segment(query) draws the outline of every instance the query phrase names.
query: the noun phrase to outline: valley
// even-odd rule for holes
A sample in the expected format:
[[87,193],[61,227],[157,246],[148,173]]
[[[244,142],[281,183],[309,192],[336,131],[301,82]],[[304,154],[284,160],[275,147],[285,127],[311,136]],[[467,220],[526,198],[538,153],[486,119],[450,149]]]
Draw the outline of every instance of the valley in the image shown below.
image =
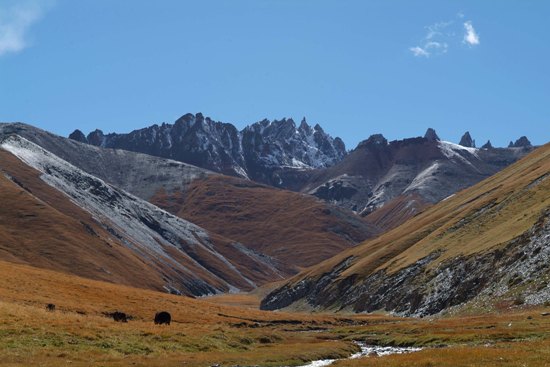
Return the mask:
[[[420,346],[423,351],[407,354],[336,361],[335,366],[373,365],[378,366],[479,366],[488,365],[515,366],[524,364],[544,367],[550,344],[550,317],[546,315],[550,308],[515,306],[477,315],[465,313],[448,317],[422,318],[403,318],[378,315],[361,315],[345,313],[307,313],[265,312],[241,306],[228,306],[221,303],[238,302],[238,295],[227,295],[227,300],[194,299],[81,278],[57,272],[4,262],[0,262],[0,365],[83,366],[210,366],[219,364],[223,366],[301,366],[312,360],[345,358],[359,351],[354,341],[383,346]],[[153,325],[152,318],[158,310],[168,310],[174,320],[170,326]],[[123,311],[132,316],[128,323],[117,323],[103,314],[116,310]],[[45,308],[46,303],[55,303],[56,311],[48,312]]]
[[[0,365],[87,366],[278,366],[337,365],[431,366],[544,365],[550,345],[548,241],[549,146],[478,149],[440,141],[432,130],[426,137],[390,142],[376,135],[325,167],[278,167],[276,171],[297,179],[303,189],[287,189],[166,158],[67,139],[24,124],[0,124],[0,195],[4,204],[0,209]],[[161,310],[171,313],[171,325],[154,325],[153,316]],[[124,312],[129,322],[115,322],[109,314]],[[409,353],[384,355],[390,348],[411,348]],[[296,128],[287,121],[280,126],[265,122],[263,127]],[[350,196],[349,185],[360,189]]]

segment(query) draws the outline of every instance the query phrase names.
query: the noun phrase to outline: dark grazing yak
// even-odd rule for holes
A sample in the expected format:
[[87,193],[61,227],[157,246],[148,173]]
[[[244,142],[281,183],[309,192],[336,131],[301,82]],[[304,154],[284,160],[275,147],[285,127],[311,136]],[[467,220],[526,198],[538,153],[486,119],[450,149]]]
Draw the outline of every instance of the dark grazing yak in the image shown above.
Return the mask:
[[163,312],[157,312],[155,315],[154,322],[156,325],[160,325],[165,324],[170,325],[171,321],[171,314],[165,311],[161,311]]

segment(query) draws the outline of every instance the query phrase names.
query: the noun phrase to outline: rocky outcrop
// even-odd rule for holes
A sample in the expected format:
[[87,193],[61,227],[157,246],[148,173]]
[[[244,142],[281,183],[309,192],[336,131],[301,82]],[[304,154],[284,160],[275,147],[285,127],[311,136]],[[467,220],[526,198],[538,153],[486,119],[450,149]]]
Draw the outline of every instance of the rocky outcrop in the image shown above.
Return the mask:
[[[414,138],[389,142],[381,135],[374,135],[362,142],[340,162],[333,166],[313,173],[303,187],[302,191],[343,207],[353,210],[367,217],[373,212],[383,207],[395,199],[404,196],[416,199],[403,209],[414,207],[424,207],[428,204],[436,203],[443,199],[492,175],[527,154],[531,150],[503,149],[493,149],[487,150],[471,148],[435,139],[437,134],[433,131],[427,134],[430,138]],[[404,220],[418,212],[409,210],[409,215],[401,218]]]
[[476,147],[475,142],[475,140],[473,140],[469,132],[466,132],[462,137],[459,143],[461,146],[474,148]]
[[439,141],[440,139],[436,132],[433,128],[428,128],[424,136],[424,138],[428,140],[429,141]]
[[86,137],[83,132],[77,129],[74,132],[69,135],[69,139],[70,139],[83,143],[87,143],[88,141]]
[[509,148],[527,148],[532,147],[532,145],[528,138],[526,136],[522,136],[514,142],[511,141],[509,145]]
[[544,281],[550,274],[548,263],[550,252],[548,241],[550,237],[550,212],[546,212],[532,229],[512,241],[505,247],[491,252],[468,256],[462,256],[447,260],[435,267],[429,265],[441,255],[437,251],[398,272],[389,274],[384,270],[378,271],[359,282],[352,275],[334,282],[352,262],[350,258],[316,281],[308,277],[294,285],[280,288],[269,295],[262,301],[261,308],[265,310],[281,309],[300,299],[305,300],[308,304],[323,308],[350,309],[356,312],[371,312],[382,310],[406,316],[423,316],[436,314],[451,307],[460,305],[478,298],[483,301],[508,294],[529,304],[540,304],[550,299],[550,290]]
[[480,148],[483,149],[493,149],[493,146],[490,140],[488,140],[487,143],[486,143]]
[[324,168],[339,162],[346,154],[345,146],[342,140],[326,134],[318,124],[312,127],[303,119],[298,127],[292,119],[285,119],[272,121],[264,120],[251,125],[239,132],[233,124],[217,122],[198,113],[184,115],[173,124],[155,125],[125,134],[104,134],[99,130],[92,132],[85,139],[76,131],[70,136],[76,140],[83,141],[96,146],[134,151],[176,160],[225,174],[247,178],[277,186],[285,186],[284,178],[291,172]]

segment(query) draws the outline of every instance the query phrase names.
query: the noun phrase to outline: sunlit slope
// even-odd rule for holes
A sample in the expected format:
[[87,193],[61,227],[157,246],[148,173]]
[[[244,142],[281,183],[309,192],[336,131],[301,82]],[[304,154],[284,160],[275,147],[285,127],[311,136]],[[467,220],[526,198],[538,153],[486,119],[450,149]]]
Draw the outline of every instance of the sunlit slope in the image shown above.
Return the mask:
[[[276,314],[235,307],[217,305],[206,301],[92,280],[23,265],[0,261],[0,365],[19,366],[58,366],[62,365],[81,366],[208,366],[223,362],[229,365],[302,365],[306,360],[349,356],[356,348],[350,341],[337,341],[319,337],[317,332],[303,332],[310,329],[332,327],[351,321],[327,316],[295,315],[282,313]],[[172,322],[170,326],[153,325],[154,313],[165,310],[171,314]],[[117,311],[126,313],[130,319],[127,323],[118,323],[106,314]],[[56,305],[55,312],[46,312],[45,305],[51,303]]]
[[[280,308],[300,300],[310,305],[343,308],[350,307],[357,311],[390,310],[411,314],[434,313],[484,294],[512,297],[512,292],[536,304],[547,298],[542,294],[547,266],[544,262],[548,245],[548,210],[550,203],[550,145],[545,145],[513,165],[486,180],[443,201],[389,232],[307,270],[267,297],[262,304],[266,308]],[[523,274],[520,280],[511,279],[515,272]],[[529,289],[532,284],[537,290]]]
[[[95,223],[91,215],[72,203],[61,193],[41,182],[37,177],[37,172],[31,168],[22,164],[16,157],[0,149],[1,166],[0,171],[0,259],[23,263],[75,274],[91,278],[144,287],[161,288],[162,280],[160,276],[122,245],[112,239],[106,231]],[[5,176],[18,175],[17,184]],[[32,191],[37,191],[43,199],[34,195]],[[56,207],[52,206],[47,202],[56,202]]]
[[[14,201],[11,192],[3,192],[4,228],[12,237],[4,243],[4,254],[1,259],[16,260],[97,279],[120,281],[112,274],[118,274],[125,279],[121,283],[179,293],[201,295],[240,289],[253,289],[257,283],[281,279],[278,271],[265,258],[246,249],[239,244],[174,216],[91,175],[87,174],[51,153],[16,135],[3,137],[0,163],[4,185],[12,190],[17,189],[31,201],[39,201],[49,211],[26,214],[27,208],[19,208],[20,202]],[[44,222],[63,223],[67,233],[62,234],[40,225]],[[18,210],[32,218],[39,218],[38,224],[30,220],[24,224],[17,215]],[[135,270],[138,274],[132,274],[132,261],[137,261],[140,270]],[[113,251],[121,251],[130,255],[114,256]],[[53,220],[57,215],[62,217],[66,222]],[[94,263],[94,270],[82,264]]]
[[252,249],[268,255],[294,269],[313,265],[380,233],[378,228],[349,210],[330,205],[314,197],[279,189],[233,177],[212,175],[203,179],[194,180],[185,192],[159,192],[152,198],[151,202],[183,218],[226,237],[235,239]]

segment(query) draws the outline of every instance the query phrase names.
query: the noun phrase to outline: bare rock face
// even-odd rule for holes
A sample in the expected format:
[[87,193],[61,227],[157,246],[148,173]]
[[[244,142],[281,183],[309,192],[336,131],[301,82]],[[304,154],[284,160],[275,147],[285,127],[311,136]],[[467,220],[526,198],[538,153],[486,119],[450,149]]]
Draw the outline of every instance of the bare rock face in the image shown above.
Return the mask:
[[424,136],[424,138],[430,141],[439,141],[440,139],[437,134],[435,130],[432,128],[428,128]]
[[69,139],[70,139],[83,143],[87,143],[88,141],[86,137],[83,132],[77,129],[74,132],[69,135]]
[[[368,217],[372,213],[397,200],[402,201],[404,197],[411,198],[414,202],[407,208],[417,206],[421,207],[435,203],[494,174],[525,155],[531,149],[478,149],[438,140],[434,130],[427,132],[428,138],[413,138],[389,142],[381,135],[374,135],[362,142],[339,163],[320,171],[315,171],[304,185],[302,191],[313,195],[327,201],[352,210]],[[417,213],[412,209],[407,217]]]
[[483,149],[493,149],[493,146],[490,140],[488,140],[487,143],[486,143],[480,148]]
[[459,143],[459,145],[466,147],[476,148],[475,147],[475,140],[473,140],[469,132],[467,131],[462,137]]
[[155,125],[125,134],[112,133],[105,135],[99,130],[90,133],[85,140],[76,130],[70,137],[75,140],[84,141],[92,145],[133,151],[176,160],[225,174],[248,178],[275,186],[286,187],[286,177],[289,173],[328,167],[340,161],[346,154],[345,146],[341,138],[333,138],[324,132],[318,124],[312,127],[303,119],[298,127],[292,119],[285,119],[272,121],[264,120],[251,125],[240,131],[232,124],[214,121],[198,113],[184,115],[173,124]]
[[509,147],[510,148],[519,148],[532,147],[532,145],[528,138],[526,136],[522,136],[513,143],[514,142],[510,142]]

